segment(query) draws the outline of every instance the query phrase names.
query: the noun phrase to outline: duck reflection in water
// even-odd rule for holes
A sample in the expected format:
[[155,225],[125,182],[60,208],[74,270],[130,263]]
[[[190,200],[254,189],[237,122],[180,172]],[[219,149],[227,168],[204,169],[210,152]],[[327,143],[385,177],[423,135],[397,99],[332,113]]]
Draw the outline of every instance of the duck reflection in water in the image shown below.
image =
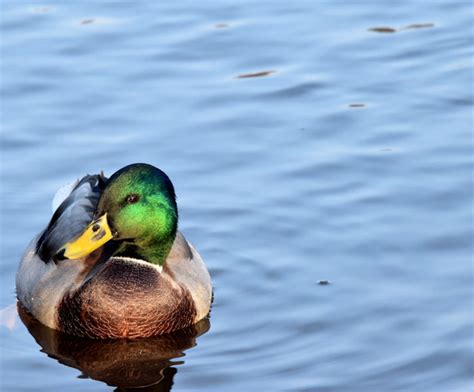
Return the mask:
[[198,323],[188,328],[170,334],[131,340],[122,339],[114,340],[96,340],[68,335],[49,328],[41,324],[18,305],[18,312],[22,321],[45,353],[50,357],[67,366],[79,369],[82,373],[81,378],[90,378],[118,388],[114,391],[161,392],[170,391],[173,384],[173,378],[178,370],[173,366],[184,364],[183,360],[174,360],[184,356],[184,351],[196,346],[196,338],[207,332],[210,327],[209,319],[205,318]]

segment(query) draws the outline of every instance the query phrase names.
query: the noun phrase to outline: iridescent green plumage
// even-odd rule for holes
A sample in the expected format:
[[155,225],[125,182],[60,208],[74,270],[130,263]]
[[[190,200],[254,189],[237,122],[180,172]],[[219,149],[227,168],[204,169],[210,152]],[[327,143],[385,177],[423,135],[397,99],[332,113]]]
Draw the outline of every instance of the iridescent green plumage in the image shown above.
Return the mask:
[[143,164],[133,164],[125,167],[113,175],[108,181],[98,204],[96,216],[100,216],[107,213],[110,226],[115,233],[114,240],[121,242],[114,254],[127,255],[132,254],[154,264],[163,265],[172,245],[176,235],[178,216],[174,187],[165,173],[151,165]]

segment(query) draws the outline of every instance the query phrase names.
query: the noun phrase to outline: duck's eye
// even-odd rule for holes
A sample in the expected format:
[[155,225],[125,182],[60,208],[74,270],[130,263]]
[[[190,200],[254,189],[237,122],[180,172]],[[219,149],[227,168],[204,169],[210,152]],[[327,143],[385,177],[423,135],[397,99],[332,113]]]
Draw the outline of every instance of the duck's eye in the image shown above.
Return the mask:
[[139,195],[135,194],[131,194],[127,196],[126,201],[129,204],[133,204],[139,201]]

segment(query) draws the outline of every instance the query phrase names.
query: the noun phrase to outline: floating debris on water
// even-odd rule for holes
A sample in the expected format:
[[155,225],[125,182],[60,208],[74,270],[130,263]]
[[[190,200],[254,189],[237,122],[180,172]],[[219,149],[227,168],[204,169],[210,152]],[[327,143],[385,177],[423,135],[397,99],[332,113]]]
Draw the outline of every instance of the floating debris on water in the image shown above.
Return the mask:
[[349,104],[348,106],[354,108],[361,108],[366,107],[366,104],[360,103],[351,103],[353,104]]
[[318,283],[320,285],[329,285],[331,282],[328,280],[319,280]]
[[394,33],[398,31],[408,30],[413,29],[430,28],[434,27],[434,23],[414,23],[416,24],[411,24],[397,29],[390,27],[385,26],[383,27],[376,27],[368,29],[368,31],[376,32],[381,33]]
[[413,29],[430,28],[434,27],[434,23],[419,23],[417,24],[411,24],[404,27],[399,30]]
[[80,25],[92,25],[96,26],[109,25],[120,23],[121,23],[125,20],[122,19],[108,18],[102,17],[96,17],[92,18],[84,18],[74,22]]
[[246,78],[263,77],[268,76],[276,72],[277,71],[271,70],[269,71],[264,71],[253,73],[249,73],[238,75],[237,78]]
[[395,33],[397,30],[393,28],[389,27],[376,27],[368,29],[370,31],[381,33]]
[[217,25],[216,23],[214,27],[218,29],[226,28],[230,26],[226,23],[218,23]]

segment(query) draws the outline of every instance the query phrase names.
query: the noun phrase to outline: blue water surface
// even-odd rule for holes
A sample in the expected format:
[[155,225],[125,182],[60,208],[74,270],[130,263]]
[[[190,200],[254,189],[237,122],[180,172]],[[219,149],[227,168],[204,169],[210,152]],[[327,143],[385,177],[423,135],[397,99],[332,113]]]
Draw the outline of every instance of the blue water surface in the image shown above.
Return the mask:
[[[143,391],[184,391],[399,391],[464,392],[474,388],[473,239],[473,3],[469,1],[394,2],[360,1],[279,1],[29,2],[5,0],[1,6],[1,224],[1,309],[15,302],[15,271],[29,240],[48,223],[55,190],[80,176],[104,170],[107,175],[132,162],[148,162],[166,171],[175,184],[180,212],[180,228],[200,252],[212,274],[215,296],[209,331],[184,348],[186,355],[163,367],[168,375]],[[124,391],[128,387],[116,382],[104,382],[64,357],[61,363],[16,320],[15,325],[1,326],[1,391]]]

